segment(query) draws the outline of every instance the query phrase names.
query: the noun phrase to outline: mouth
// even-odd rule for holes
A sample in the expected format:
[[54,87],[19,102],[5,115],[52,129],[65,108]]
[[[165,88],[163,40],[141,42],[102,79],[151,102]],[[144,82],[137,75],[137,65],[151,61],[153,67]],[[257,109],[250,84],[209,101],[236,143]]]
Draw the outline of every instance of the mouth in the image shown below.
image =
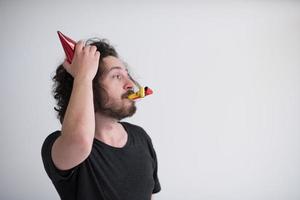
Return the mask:
[[128,91],[124,94],[123,93],[122,98],[126,99],[130,99],[127,97],[130,96],[130,95],[136,93],[134,91],[130,90]]

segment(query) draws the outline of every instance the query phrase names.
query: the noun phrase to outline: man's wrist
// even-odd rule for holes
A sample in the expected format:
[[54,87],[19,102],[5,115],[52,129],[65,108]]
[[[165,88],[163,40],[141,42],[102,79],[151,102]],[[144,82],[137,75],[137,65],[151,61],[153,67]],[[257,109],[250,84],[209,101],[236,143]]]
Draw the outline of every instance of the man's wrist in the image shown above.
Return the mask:
[[83,76],[77,76],[79,77],[75,77],[74,82],[75,84],[78,83],[81,85],[83,84],[86,85],[92,85],[93,80],[89,77]]

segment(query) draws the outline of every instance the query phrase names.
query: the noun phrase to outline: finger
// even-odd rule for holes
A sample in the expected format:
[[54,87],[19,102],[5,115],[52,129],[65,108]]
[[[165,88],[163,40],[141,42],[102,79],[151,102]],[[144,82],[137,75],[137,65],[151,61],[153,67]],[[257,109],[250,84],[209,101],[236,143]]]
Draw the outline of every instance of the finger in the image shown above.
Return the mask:
[[84,45],[84,41],[82,40],[81,40],[77,43],[76,43],[75,47],[75,51],[81,51],[83,49]]
[[95,46],[91,46],[90,48],[90,52],[94,54],[95,54],[96,50],[97,52],[97,47]]
[[99,60],[100,56],[100,52],[98,51],[96,51],[94,55],[95,55],[98,60]]
[[90,50],[91,46],[89,45],[87,45],[83,47],[83,50],[88,53],[90,52]]

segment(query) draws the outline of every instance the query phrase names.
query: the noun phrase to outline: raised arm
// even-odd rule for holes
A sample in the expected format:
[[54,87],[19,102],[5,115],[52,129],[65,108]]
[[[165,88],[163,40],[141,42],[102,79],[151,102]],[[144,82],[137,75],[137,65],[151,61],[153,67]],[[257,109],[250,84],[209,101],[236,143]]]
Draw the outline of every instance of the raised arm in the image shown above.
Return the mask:
[[92,82],[97,72],[100,55],[95,46],[84,46],[84,43],[81,41],[76,44],[74,58],[71,65],[66,60],[63,65],[67,72],[71,74],[74,79],[72,91],[62,125],[62,132],[61,136],[57,138],[52,147],[52,158],[55,165],[58,169],[65,170],[70,169],[84,161],[90,153],[94,137],[95,129],[95,119],[93,97],[93,89]]

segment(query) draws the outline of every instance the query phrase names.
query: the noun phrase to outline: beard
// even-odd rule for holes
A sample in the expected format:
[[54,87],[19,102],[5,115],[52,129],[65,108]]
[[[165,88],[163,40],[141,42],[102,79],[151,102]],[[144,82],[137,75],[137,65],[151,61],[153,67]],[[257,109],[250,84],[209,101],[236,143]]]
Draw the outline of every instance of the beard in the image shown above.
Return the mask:
[[94,95],[95,95],[94,101],[95,103],[95,111],[98,111],[106,116],[119,120],[123,119],[127,117],[131,117],[135,113],[137,109],[133,100],[128,100],[128,95],[135,93],[131,90],[127,91],[126,93],[122,95],[120,99],[116,99],[110,98],[108,94],[104,88],[100,87],[101,88],[97,88],[97,89]]

